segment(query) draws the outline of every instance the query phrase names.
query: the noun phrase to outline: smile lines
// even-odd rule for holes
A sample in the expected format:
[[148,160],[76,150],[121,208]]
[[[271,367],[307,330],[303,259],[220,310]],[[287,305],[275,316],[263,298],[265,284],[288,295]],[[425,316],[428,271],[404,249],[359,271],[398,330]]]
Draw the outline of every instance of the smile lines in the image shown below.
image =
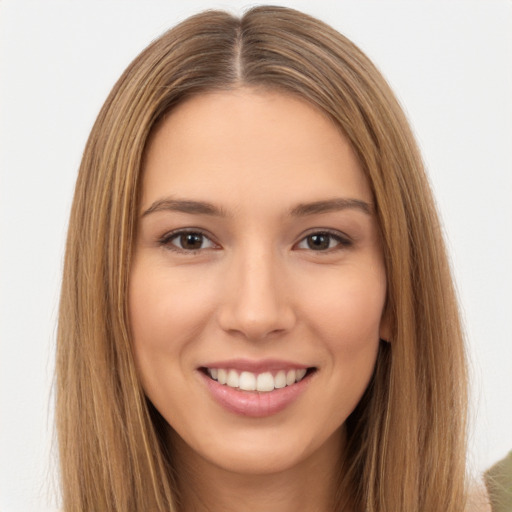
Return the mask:
[[209,377],[223,385],[245,391],[249,391],[268,392],[286,387],[301,381],[306,375],[308,370],[304,368],[299,369],[281,370],[277,371],[274,376],[270,371],[256,374],[252,372],[246,371],[239,372],[233,369],[215,368],[205,368],[205,372]]

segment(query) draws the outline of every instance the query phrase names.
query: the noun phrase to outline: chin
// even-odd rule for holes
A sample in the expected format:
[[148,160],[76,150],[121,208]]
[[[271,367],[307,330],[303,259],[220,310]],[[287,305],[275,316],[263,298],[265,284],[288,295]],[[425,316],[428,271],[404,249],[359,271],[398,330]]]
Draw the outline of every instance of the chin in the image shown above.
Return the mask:
[[180,459],[188,462],[189,467],[197,468],[198,459],[207,465],[215,467],[219,470],[241,475],[263,476],[292,471],[299,468],[304,463],[311,463],[313,458],[319,463],[333,459],[333,453],[341,453],[345,430],[343,426],[329,436],[315,436],[302,432],[294,432],[289,429],[285,432],[279,432],[279,427],[269,428],[251,432],[246,430],[240,431],[234,435],[226,435],[219,439],[215,436],[210,437],[206,443],[189,438],[183,439],[175,431],[172,441]]

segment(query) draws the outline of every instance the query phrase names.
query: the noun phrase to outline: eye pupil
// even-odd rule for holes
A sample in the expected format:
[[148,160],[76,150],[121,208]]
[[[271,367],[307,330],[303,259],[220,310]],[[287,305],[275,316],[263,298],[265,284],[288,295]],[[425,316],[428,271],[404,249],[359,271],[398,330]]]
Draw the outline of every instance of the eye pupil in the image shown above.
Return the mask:
[[196,233],[188,233],[180,235],[180,243],[182,248],[190,250],[200,249],[203,243],[203,235]]
[[330,236],[326,234],[314,234],[307,237],[307,243],[309,248],[313,250],[317,250],[328,249],[330,244]]

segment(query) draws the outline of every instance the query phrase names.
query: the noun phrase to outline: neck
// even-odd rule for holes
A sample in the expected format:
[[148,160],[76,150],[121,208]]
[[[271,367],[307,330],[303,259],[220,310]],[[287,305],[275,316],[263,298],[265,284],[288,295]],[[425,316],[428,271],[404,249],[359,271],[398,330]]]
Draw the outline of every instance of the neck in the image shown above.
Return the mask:
[[341,432],[336,432],[332,439],[323,447],[310,457],[291,467],[277,472],[261,472],[257,474],[240,474],[206,460],[192,450],[175,434],[171,433],[175,466],[177,470],[180,495],[180,512],[261,512],[296,512],[300,510],[315,512],[332,512],[335,508],[334,502],[340,480],[340,467],[343,453],[344,437]]

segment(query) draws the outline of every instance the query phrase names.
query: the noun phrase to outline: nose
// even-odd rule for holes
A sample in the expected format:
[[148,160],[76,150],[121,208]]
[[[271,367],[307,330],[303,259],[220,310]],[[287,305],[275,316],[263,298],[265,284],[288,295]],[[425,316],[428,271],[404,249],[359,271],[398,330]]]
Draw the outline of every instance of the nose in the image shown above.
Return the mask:
[[227,332],[240,336],[253,341],[263,340],[290,331],[295,324],[296,318],[292,298],[283,267],[270,251],[245,251],[230,262],[224,283],[224,296],[218,317],[221,328]]

